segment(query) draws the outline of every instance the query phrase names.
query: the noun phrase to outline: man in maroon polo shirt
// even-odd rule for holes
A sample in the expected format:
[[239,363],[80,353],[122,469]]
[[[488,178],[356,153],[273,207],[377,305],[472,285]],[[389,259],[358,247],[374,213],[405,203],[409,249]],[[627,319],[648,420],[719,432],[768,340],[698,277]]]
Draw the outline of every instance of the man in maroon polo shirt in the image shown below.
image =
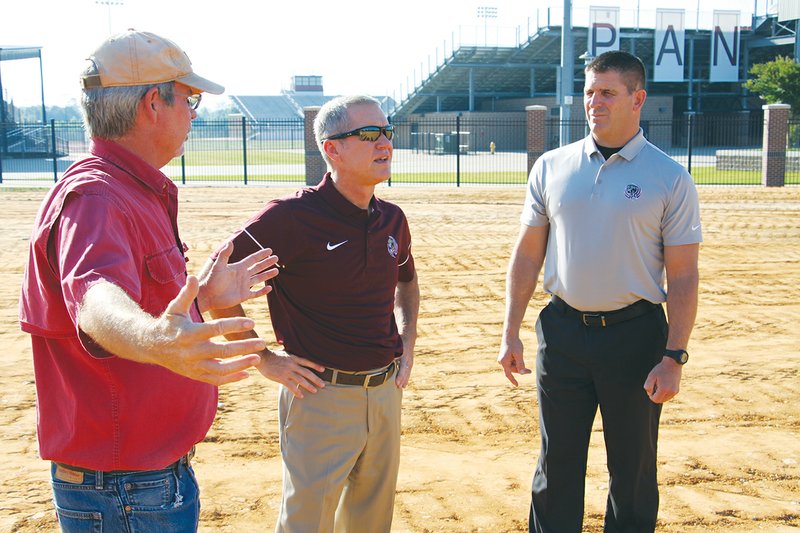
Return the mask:
[[198,489],[189,461],[194,445],[205,437],[216,413],[217,385],[244,379],[265,344],[260,338],[227,343],[211,340],[221,334],[252,329],[254,321],[240,318],[204,323],[200,313],[267,293],[271,289],[250,290],[278,273],[269,249],[229,265],[230,246],[198,277],[187,276],[185,250],[177,229],[177,188],[159,169],[182,152],[202,91],[220,94],[224,88],[195,74],[185,53],[171,41],[152,34],[130,30],[107,40],[92,54],[82,77],[82,103],[86,126],[92,138],[91,155],[71,166],[44,199],[34,226],[20,300],[21,329],[31,334],[37,393],[39,453],[50,462],[55,506],[62,531],[196,531],[200,512]]
[[[335,98],[322,107],[314,123],[317,142],[330,170],[318,186],[303,189],[291,197],[271,201],[234,236],[233,261],[268,245],[280,258],[280,276],[273,279],[268,301],[273,328],[282,351],[263,350],[258,368],[264,376],[280,383],[279,410],[284,476],[283,497],[276,532],[313,532],[336,531],[390,532],[400,450],[400,414],[402,389],[407,385],[413,363],[419,293],[407,221],[400,207],[374,197],[375,186],[390,177],[393,131],[376,100],[365,96]],[[211,311],[214,316],[244,315],[241,305],[224,311]],[[242,338],[248,335],[232,335],[228,338]]]

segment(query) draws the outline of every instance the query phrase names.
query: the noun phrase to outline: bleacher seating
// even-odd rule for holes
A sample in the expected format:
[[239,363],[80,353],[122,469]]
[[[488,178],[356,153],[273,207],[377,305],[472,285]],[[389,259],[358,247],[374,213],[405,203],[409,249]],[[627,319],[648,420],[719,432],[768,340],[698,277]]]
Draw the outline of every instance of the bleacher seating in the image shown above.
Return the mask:
[[[303,118],[303,109],[307,107],[318,107],[336,97],[331,95],[325,95],[319,92],[299,92],[285,91],[281,95],[265,96],[245,96],[233,95],[229,97],[239,112],[243,114],[250,121],[268,120],[295,120]],[[383,96],[376,96],[385,112],[389,113],[394,106],[394,102],[391,98]]]

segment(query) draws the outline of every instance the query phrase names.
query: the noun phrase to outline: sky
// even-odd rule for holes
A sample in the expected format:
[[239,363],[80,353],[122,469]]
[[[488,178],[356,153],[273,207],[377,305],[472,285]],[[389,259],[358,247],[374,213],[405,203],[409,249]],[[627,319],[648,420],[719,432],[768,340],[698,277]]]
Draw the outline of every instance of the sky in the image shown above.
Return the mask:
[[[41,46],[45,104],[63,106],[77,101],[79,94],[78,77],[87,56],[109,36],[129,28],[152,32],[175,41],[188,55],[196,73],[227,87],[224,95],[276,95],[289,88],[292,75],[322,75],[325,95],[364,93],[398,98],[425,77],[458,45],[514,46],[549,20],[552,25],[562,25],[564,0],[400,0],[392,2],[343,2],[315,0],[276,1],[272,0],[175,1],[171,0],[3,0],[0,10],[0,46]],[[762,14],[773,7],[775,0],[669,0],[668,7],[686,10],[686,29],[709,29],[713,10],[740,10],[740,25],[749,26],[752,11]],[[39,62],[35,59],[3,61],[0,70],[5,97],[18,106],[40,105]],[[666,7],[664,0],[572,0],[573,26],[586,26],[590,6],[620,6],[620,26],[636,25],[637,5],[640,27],[651,28],[655,26],[655,8]],[[202,105],[214,107],[223,105],[225,98],[206,95]],[[480,17],[481,7],[497,8],[493,17]]]

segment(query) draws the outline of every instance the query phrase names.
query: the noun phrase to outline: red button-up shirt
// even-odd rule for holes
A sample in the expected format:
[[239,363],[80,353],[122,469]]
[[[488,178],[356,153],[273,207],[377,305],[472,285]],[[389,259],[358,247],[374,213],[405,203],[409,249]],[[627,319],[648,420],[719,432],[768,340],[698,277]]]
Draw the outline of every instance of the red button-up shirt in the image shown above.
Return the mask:
[[[217,387],[188,379],[159,366],[133,362],[107,353],[77,328],[79,307],[88,288],[99,282],[110,282],[120,287],[149,314],[160,315],[186,282],[186,264],[177,230],[177,187],[162,173],[114,142],[94,139],[89,157],[72,165],[45,198],[36,218],[20,298],[20,320],[22,329],[31,334],[37,394],[39,452],[42,458],[98,470],[142,470],[163,468],[180,457],[204,437],[216,413]],[[194,307],[191,317],[199,323],[203,319]]]
[[274,289],[268,295],[270,316],[277,339],[287,351],[330,367],[351,371],[369,370],[387,365],[404,351],[394,316],[395,291],[398,281],[407,282],[413,280],[415,269],[411,249],[411,236],[404,212],[394,204],[373,197],[369,212],[356,206],[338,193],[328,173],[319,186],[301,189],[295,196],[271,201],[234,236],[234,251],[230,261],[234,263],[260,248],[257,243],[273,249],[280,261],[280,274],[270,281]]

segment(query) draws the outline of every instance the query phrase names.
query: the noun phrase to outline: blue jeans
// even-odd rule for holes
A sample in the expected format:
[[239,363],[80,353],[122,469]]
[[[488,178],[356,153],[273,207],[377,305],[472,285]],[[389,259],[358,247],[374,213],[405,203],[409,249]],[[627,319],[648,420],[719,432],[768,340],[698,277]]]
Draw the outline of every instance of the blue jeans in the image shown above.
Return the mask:
[[181,462],[163,470],[128,473],[74,472],[68,476],[56,475],[58,466],[53,462],[51,469],[51,475],[55,507],[61,529],[64,533],[87,532],[104,533],[197,532],[200,507],[199,490],[191,465]]

